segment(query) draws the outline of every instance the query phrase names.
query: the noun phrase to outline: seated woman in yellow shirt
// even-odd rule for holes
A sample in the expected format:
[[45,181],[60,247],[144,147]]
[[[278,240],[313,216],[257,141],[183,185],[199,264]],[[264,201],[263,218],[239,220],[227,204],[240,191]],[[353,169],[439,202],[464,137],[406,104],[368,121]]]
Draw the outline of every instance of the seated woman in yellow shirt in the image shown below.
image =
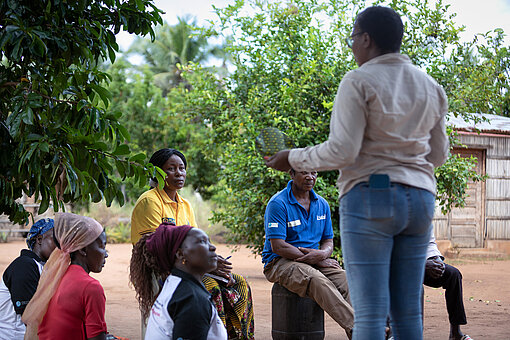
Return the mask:
[[[137,201],[131,217],[131,240],[134,245],[143,235],[154,232],[163,221],[177,225],[189,225],[197,228],[193,210],[189,202],[180,196],[177,191],[184,187],[186,176],[187,162],[185,156],[176,149],[160,149],[151,156],[150,163],[162,169],[167,175],[163,190],[159,189],[155,180],[151,180],[151,189],[142,194]],[[232,266],[230,262],[218,255],[218,265],[216,270],[210,273],[220,279],[214,279],[206,274],[202,281],[207,290],[211,293],[213,302],[228,331],[229,338],[244,339],[253,339],[254,330],[253,307],[250,288],[245,278],[239,275],[231,273]]]

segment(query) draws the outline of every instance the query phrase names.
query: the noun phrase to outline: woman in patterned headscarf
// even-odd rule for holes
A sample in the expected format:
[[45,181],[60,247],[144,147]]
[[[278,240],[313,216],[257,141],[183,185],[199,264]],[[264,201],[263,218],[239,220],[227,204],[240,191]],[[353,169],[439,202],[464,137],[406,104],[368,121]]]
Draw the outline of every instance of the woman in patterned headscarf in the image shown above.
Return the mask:
[[22,320],[27,326],[26,339],[50,339],[54,340],[75,339],[106,339],[106,325],[104,317],[105,307],[105,299],[104,292],[99,282],[89,276],[89,272],[100,272],[105,263],[107,255],[105,248],[106,242],[106,236],[102,226],[94,219],[69,213],[56,214],[54,232],[57,248],[52,253],[42,272],[37,291],[23,314]]
[[53,235],[54,219],[41,219],[34,224],[28,233],[27,240],[28,249],[21,250],[20,256],[13,261],[7,268],[2,276],[0,283],[0,339],[7,338],[14,340],[19,340],[23,339],[26,328],[21,319],[24,310],[36,291],[42,269],[44,264],[48,259],[56,246],[53,240]]

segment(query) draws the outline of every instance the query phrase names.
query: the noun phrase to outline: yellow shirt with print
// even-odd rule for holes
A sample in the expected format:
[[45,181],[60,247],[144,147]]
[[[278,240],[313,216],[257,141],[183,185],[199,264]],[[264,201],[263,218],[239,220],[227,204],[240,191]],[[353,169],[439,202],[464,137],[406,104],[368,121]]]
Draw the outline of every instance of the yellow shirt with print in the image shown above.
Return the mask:
[[165,191],[158,188],[154,188],[145,192],[138,198],[131,216],[131,242],[134,244],[145,234],[153,232],[163,222],[175,223],[177,226],[182,225],[190,225],[196,227],[194,212],[190,204],[187,200],[176,194],[176,201],[171,200],[168,196]]

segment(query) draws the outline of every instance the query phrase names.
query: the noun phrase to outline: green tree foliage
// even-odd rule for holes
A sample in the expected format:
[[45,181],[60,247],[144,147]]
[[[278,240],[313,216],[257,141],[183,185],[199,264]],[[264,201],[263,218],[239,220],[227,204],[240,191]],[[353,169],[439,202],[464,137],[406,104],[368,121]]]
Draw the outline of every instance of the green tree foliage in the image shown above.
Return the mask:
[[224,57],[222,46],[212,45],[209,40],[210,36],[203,29],[197,26],[195,21],[188,17],[184,18],[178,18],[178,23],[174,25],[165,24],[155,29],[156,40],[152,41],[148,39],[141,38],[137,38],[130,48],[130,52],[135,52],[141,54],[144,58],[146,63],[154,74],[154,81],[157,86],[163,90],[163,96],[166,96],[170,88],[178,86],[183,82],[182,71],[190,63],[195,63],[199,64],[207,61],[210,56]]
[[[112,79],[108,88],[112,95],[112,100],[107,112],[124,112],[119,121],[128,131],[131,137],[131,145],[134,152],[146,153],[148,159],[157,150],[167,147],[181,150],[186,155],[188,162],[193,165],[188,168],[187,182],[206,199],[212,195],[219,167],[217,162],[209,159],[204,153],[211,147],[205,145],[210,140],[206,138],[209,132],[205,126],[181,114],[181,110],[184,99],[188,90],[181,84],[180,90],[167,93],[167,97],[163,97],[162,91],[154,81],[154,76],[148,65],[135,67],[121,57],[117,62],[109,67],[108,72]],[[134,200],[148,187],[139,187],[136,178],[123,181],[126,186],[127,199]]]
[[455,154],[451,154],[444,165],[436,169],[435,173],[437,181],[437,198],[443,214],[447,214],[453,207],[461,207],[465,206],[465,200],[466,196],[465,192],[469,180],[476,181],[486,180],[486,176],[479,174],[473,173],[473,168],[477,161],[476,157],[465,157]]
[[450,95],[450,111],[456,114],[463,112],[472,113],[478,112],[495,114],[510,117],[510,48],[504,45],[504,33],[501,29],[497,29],[492,32],[477,35],[471,42],[457,45],[451,54],[442,72],[437,72],[443,85]]
[[[194,24],[188,17],[171,26],[166,24],[156,30],[155,41],[140,38],[135,41],[129,51],[143,54],[145,63],[139,66],[133,66],[123,59],[110,66],[107,71],[113,77],[109,89],[113,95],[112,104],[108,110],[114,112],[119,111],[125,113],[119,120],[131,135],[131,144],[136,151],[143,152],[149,157],[154,151],[166,147],[175,148],[183,151],[192,167],[188,168],[187,182],[207,200],[214,192],[219,166],[217,160],[204,154],[214,147],[205,144],[209,143],[209,129],[198,119],[182,114],[182,107],[188,92],[193,90],[188,82],[184,81],[181,75],[190,71],[190,65],[206,62],[212,56],[228,59],[220,45],[210,43],[211,32]],[[136,199],[145,188],[139,188],[130,180],[126,180],[126,192],[129,199]],[[213,74],[224,74],[227,68],[204,67]]]
[[40,212],[45,212],[52,200],[55,211],[65,202],[98,201],[104,198],[108,205],[116,198],[121,204],[124,200],[119,184],[111,179],[115,171],[122,177],[132,177],[145,184],[146,172],[152,172],[152,168],[144,166],[144,154],[132,155],[128,145],[129,133],[119,122],[120,112],[106,111],[113,98],[105,86],[110,77],[97,67],[102,60],[114,60],[118,47],[114,36],[122,29],[130,33],[155,36],[151,25],[161,23],[160,12],[149,0],[81,0],[73,1],[51,0],[1,0],[0,5],[0,45],[1,53],[0,76],[0,213],[6,213],[13,222],[27,222],[28,215],[21,205],[15,202],[24,193],[41,199]]
[[150,151],[167,144],[171,141],[171,135],[166,133],[165,124],[165,114],[166,100],[162,95],[162,91],[154,83],[154,78],[153,74],[147,66],[143,67],[135,67],[122,57],[106,70],[111,78],[108,89],[112,95],[112,100],[107,112],[121,112],[123,113],[119,120],[129,133],[131,138],[130,147],[136,152],[148,152],[150,157]]
[[[332,104],[339,83],[346,72],[356,67],[352,54],[342,40],[351,34],[354,18],[359,11],[367,6],[363,0],[302,1],[298,0],[287,3],[237,0],[234,5],[217,10],[220,23],[219,32],[228,32],[231,38],[228,48],[235,70],[231,76],[220,79],[199,66],[184,75],[194,90],[172,89],[185,99],[180,112],[208,127],[207,156],[221,164],[216,199],[221,208],[215,213],[215,219],[223,222],[231,231],[231,237],[233,242],[247,242],[257,254],[261,251],[264,237],[263,218],[265,207],[271,196],[285,186],[289,175],[266,168],[254,145],[255,138],[263,127],[274,126],[285,132],[301,147],[321,143],[327,139]],[[467,68],[461,72],[458,63],[466,57],[461,53],[467,46],[459,42],[458,35],[462,28],[457,27],[441,1],[383,1],[379,3],[391,6],[403,15],[406,28],[403,50],[414,62],[433,76],[446,88],[454,114],[463,114],[467,108],[457,103],[470,101],[469,86],[475,86],[481,80],[473,76],[468,84],[461,81],[470,74]],[[473,162],[453,156],[448,163],[436,173],[440,182],[438,195],[446,210],[457,204],[462,204],[468,178],[479,179],[472,169]],[[501,107],[497,90],[504,94],[504,79],[508,79],[508,52],[501,47],[501,40],[496,39],[477,55],[479,62],[467,63],[468,67],[479,69],[491,58],[491,54],[498,53],[498,74],[503,74],[501,82],[484,87],[485,101],[475,101],[468,109],[472,112],[493,112],[494,107]],[[327,199],[333,211],[334,224],[338,225],[338,195],[335,186],[337,172],[320,173],[316,190]]]
[[[324,141],[327,137],[332,103],[339,81],[346,72],[355,66],[349,50],[341,45],[341,38],[347,35],[348,27],[334,23],[327,27],[314,19],[316,14],[336,10],[309,2],[303,2],[290,6],[277,4],[261,5],[255,18],[240,15],[241,2],[236,6],[227,7],[220,16],[225,28],[230,27],[234,32],[230,50],[236,70],[231,77],[221,80],[197,69],[188,79],[194,89],[188,93],[185,111],[205,121],[211,127],[212,145],[221,145],[217,158],[222,166],[220,175],[221,191],[217,198],[223,209],[216,212],[215,218],[222,221],[232,232],[233,241],[248,241],[255,251],[260,252],[264,235],[263,220],[265,206],[272,195],[283,188],[288,180],[288,175],[267,169],[254,147],[254,139],[264,126],[274,126],[284,131],[300,146],[312,145]],[[327,172],[320,175],[316,188],[330,203],[337,224],[338,195],[334,185],[338,172]],[[347,6],[337,9],[339,13],[347,12]]]

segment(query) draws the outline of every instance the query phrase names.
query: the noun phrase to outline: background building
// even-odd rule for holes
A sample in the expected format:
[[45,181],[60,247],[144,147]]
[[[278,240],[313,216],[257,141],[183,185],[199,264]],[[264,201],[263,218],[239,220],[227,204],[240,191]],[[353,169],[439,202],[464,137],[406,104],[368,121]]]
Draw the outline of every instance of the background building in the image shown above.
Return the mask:
[[451,118],[448,124],[458,130],[460,141],[468,148],[456,147],[453,152],[465,156],[475,156],[478,160],[476,171],[481,174],[486,174],[489,178],[484,182],[469,183],[468,196],[465,208],[454,208],[449,214],[443,215],[438,208],[434,220],[434,227],[436,238],[442,241],[442,248],[482,248],[510,254],[510,118],[496,115],[484,115],[489,121],[475,124],[471,121],[466,122],[460,118]]

